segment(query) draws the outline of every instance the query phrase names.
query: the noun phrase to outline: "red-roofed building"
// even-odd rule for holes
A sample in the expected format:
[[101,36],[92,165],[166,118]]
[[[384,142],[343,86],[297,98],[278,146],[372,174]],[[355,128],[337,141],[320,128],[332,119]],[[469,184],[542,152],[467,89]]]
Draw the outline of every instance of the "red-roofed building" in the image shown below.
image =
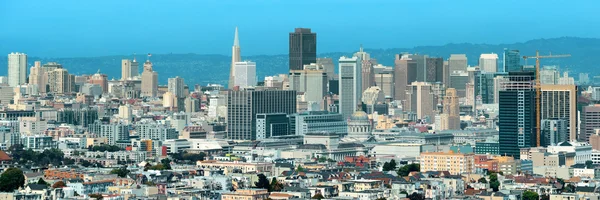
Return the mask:
[[9,168],[11,163],[12,163],[12,159],[6,152],[2,151],[0,151],[0,171],[4,171],[4,169]]

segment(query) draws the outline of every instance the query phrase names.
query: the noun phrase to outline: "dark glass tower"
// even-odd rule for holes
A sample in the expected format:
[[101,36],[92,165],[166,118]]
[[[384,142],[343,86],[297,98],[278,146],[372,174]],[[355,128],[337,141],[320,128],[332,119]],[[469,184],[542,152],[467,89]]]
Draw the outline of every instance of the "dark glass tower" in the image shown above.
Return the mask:
[[498,124],[499,128],[499,132],[500,154],[520,158],[520,148],[536,147],[537,143],[536,132],[536,93],[534,87],[534,82],[535,78],[534,73],[528,72],[510,72],[508,77],[509,79],[504,86],[505,90],[499,92],[499,120]]
[[523,71],[522,67],[520,63],[521,59],[519,50],[510,50],[505,48],[504,51],[504,71],[507,72],[518,72]]
[[311,29],[307,28],[296,28],[295,31],[289,34],[289,70],[303,70],[303,66],[312,63],[316,63],[316,54],[317,50],[316,39],[316,33],[311,32]]

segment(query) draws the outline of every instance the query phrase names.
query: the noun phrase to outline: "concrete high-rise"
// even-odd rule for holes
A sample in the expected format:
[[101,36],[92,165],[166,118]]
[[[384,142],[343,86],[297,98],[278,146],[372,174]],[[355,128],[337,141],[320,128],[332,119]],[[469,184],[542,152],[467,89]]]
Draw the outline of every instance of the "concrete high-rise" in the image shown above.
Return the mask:
[[406,102],[404,106],[404,110],[415,113],[418,119],[422,119],[428,122],[433,122],[434,118],[434,93],[433,88],[431,84],[427,82],[414,82],[410,85],[409,85],[406,91]]
[[158,76],[157,72],[153,71],[153,66],[149,59],[144,63],[143,69],[142,76],[141,84],[142,82],[141,91],[141,96],[146,97],[157,97],[158,91]]
[[[383,92],[386,98],[394,98],[394,94],[395,90],[394,85],[394,71],[392,67],[389,67],[379,64],[373,67],[374,81],[374,85],[378,86]],[[367,90],[364,87],[363,90]]]
[[228,85],[228,88],[232,89],[235,85],[235,73],[236,75],[235,68],[235,63],[237,62],[241,62],[241,49],[239,44],[238,29],[236,26],[235,31],[234,38],[234,42],[232,48],[232,59],[230,69],[230,73]]
[[187,95],[185,95],[184,85],[185,87],[184,80],[184,79],[179,77],[179,76],[174,77],[176,78],[169,78],[168,81],[168,91],[172,93],[177,98],[183,98]]
[[467,58],[465,54],[451,54],[448,60],[448,62],[450,74],[454,73],[456,71],[461,71],[466,72],[467,70]]
[[394,90],[395,90],[394,95],[394,100],[402,101],[406,99],[406,95],[407,85],[409,85],[416,80],[417,76],[417,62],[404,55],[398,54],[396,56],[394,70],[394,85],[395,83]]
[[510,50],[506,48],[504,50],[503,60],[504,58],[503,66],[504,72],[517,72],[522,71],[522,66],[520,63],[521,59],[519,50]]
[[498,70],[498,55],[494,53],[489,53],[491,54],[481,54],[481,55],[479,59],[479,67],[482,71],[489,72],[497,72]]
[[460,130],[460,114],[459,103],[458,99],[457,92],[454,88],[448,88],[444,97],[443,106],[443,112],[441,115],[441,125],[440,130]]
[[343,117],[346,118],[350,117],[356,110],[358,105],[360,104],[360,100],[362,93],[361,59],[357,57],[348,58],[346,57],[341,57],[339,60],[339,94],[339,110]]
[[555,119],[542,119],[541,124],[541,145],[544,146],[558,145],[558,144],[569,140],[569,136],[567,125],[567,120],[562,119],[553,118]]
[[314,64],[309,65],[305,65],[303,70],[291,70],[289,74],[289,79],[290,89],[299,92],[303,92],[305,95],[305,100],[308,102],[315,102],[322,103],[324,97],[327,93],[327,89],[328,79],[327,74],[324,70],[323,65]]
[[48,77],[49,92],[56,94],[67,94],[71,92],[72,81],[74,81],[74,76],[70,75],[66,69],[61,68],[53,70],[47,73]]
[[595,133],[595,129],[600,129],[600,105],[598,104],[594,104],[596,105],[591,105],[583,107],[583,109],[581,113],[581,126],[580,130],[579,141],[589,141],[591,136]]
[[361,46],[358,53],[357,51],[353,56],[361,59],[361,66],[362,82],[361,80],[362,89],[361,93],[365,91],[368,88],[374,85],[375,85],[374,80],[374,67],[373,69],[374,64],[375,63],[371,62],[370,55],[369,53],[363,51],[363,48],[361,44]]
[[327,73],[328,79],[329,80],[335,79],[338,77],[336,76],[335,75],[335,66],[332,58],[317,58],[317,60],[316,64],[322,66],[324,71]]
[[121,74],[122,74],[121,80],[128,80],[139,75],[139,64],[136,60],[135,57],[133,60],[125,59],[122,60]]
[[17,53],[19,52],[15,53],[12,53],[8,54],[8,80],[9,86],[13,87],[26,83],[27,69],[27,55],[23,53]]
[[568,136],[565,141],[577,141],[577,85],[547,85],[541,84],[541,98],[540,102],[541,110],[541,120],[550,119],[561,119],[566,121],[566,125],[568,132]]
[[256,86],[257,81],[256,80],[256,63],[254,62],[249,61],[246,61],[242,62],[238,62],[234,63],[234,72],[235,70],[234,79],[234,87],[238,86],[241,88],[251,87]]
[[536,94],[534,86],[535,73],[529,72],[510,72],[508,76],[508,81],[502,86],[503,90],[499,92],[499,110],[498,119],[499,133],[500,153],[502,155],[512,156],[516,158],[520,158],[520,149],[537,146],[536,126]]
[[[426,82],[427,78],[427,74],[426,59],[430,56],[426,55],[408,54],[407,53],[407,57],[415,61],[416,63],[416,77],[415,81],[422,82]],[[409,82],[408,84],[412,83],[413,82]]]
[[249,89],[247,90],[232,90],[228,91],[227,100],[227,135],[229,140],[256,140],[256,115],[262,113],[278,113],[293,114],[296,110],[296,91],[288,90],[257,90]]
[[425,61],[426,62],[425,67],[426,67],[425,82],[430,82],[435,83],[433,82],[438,82],[442,83],[448,80],[448,74],[443,73],[448,70],[443,70],[444,64],[443,59],[441,58],[426,58]]
[[294,32],[289,33],[289,70],[302,70],[304,65],[307,65],[312,63],[316,63],[317,41],[317,34],[312,32],[310,28],[296,28]]
[[40,61],[35,61],[34,66],[31,67],[29,77],[29,84],[34,86],[33,87],[38,87],[38,92],[42,92],[42,87],[44,87],[44,92],[45,90],[45,84],[43,84],[42,78],[44,74],[43,73]]

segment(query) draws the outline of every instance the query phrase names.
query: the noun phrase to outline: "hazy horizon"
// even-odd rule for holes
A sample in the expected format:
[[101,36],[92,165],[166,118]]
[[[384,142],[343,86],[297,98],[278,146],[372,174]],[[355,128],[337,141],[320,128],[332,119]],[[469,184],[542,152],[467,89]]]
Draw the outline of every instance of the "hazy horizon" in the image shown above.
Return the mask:
[[177,0],[166,3],[147,2],[139,0],[123,1],[114,0],[95,2],[68,0],[50,2],[40,1],[0,1],[0,27],[5,27],[0,34],[0,53],[23,52],[35,57],[88,57],[155,53],[153,54],[184,53],[230,55],[234,29],[238,25],[243,56],[288,54],[288,33],[297,27],[312,28],[318,35],[318,53],[356,51],[360,44],[369,49],[408,48],[419,46],[435,46],[454,43],[493,44],[509,44],[544,38],[573,37],[600,38],[600,27],[592,25],[600,23],[600,18],[595,17],[594,9],[600,2],[592,1],[582,1],[575,3],[564,3],[560,1],[546,1],[542,4],[536,1],[525,1],[509,0],[493,4],[488,2],[472,0],[464,1],[450,1],[436,0],[411,2],[386,0],[371,2],[354,0],[346,1],[337,0],[327,1],[190,1]]

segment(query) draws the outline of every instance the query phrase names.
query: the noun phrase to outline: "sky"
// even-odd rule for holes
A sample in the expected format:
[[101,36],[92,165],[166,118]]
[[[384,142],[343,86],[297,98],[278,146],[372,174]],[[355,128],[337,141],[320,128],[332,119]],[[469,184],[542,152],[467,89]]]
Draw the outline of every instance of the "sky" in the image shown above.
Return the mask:
[[443,45],[449,43],[481,43],[494,44],[523,42],[533,39],[569,36],[595,38],[600,37],[600,18],[597,14],[600,2],[596,0],[567,1],[545,0],[526,1],[518,0],[487,1],[475,0],[285,0],[173,0],[166,1],[150,0],[105,0],[99,1],[77,0],[1,0],[0,5],[0,55],[12,52],[24,52],[31,56],[48,57],[81,57],[154,53],[159,54],[169,53],[230,54],[235,26],[239,27],[242,55],[287,54],[289,33],[297,27],[311,28],[317,35],[318,53],[356,51],[361,43],[366,48],[396,48],[429,45]]

